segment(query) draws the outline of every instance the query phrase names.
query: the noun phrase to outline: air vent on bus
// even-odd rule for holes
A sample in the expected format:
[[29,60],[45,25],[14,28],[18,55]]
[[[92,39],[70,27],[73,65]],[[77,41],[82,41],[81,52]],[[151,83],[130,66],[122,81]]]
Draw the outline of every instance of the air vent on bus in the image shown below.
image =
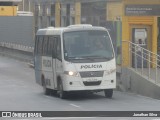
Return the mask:
[[49,29],[53,29],[55,28],[51,26],[49,27],[47,28]]
[[86,86],[96,86],[101,84],[101,81],[89,82],[85,81],[82,83]]
[[72,28],[83,27],[92,27],[92,25],[90,24],[75,24],[77,25],[72,25],[68,26],[68,28]]

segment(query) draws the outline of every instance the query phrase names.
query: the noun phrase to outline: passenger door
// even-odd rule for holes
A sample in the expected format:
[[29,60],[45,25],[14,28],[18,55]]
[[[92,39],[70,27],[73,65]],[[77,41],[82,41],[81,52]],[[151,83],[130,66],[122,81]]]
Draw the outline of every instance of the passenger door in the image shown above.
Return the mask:
[[56,51],[55,46],[55,41],[54,36],[49,36],[48,47],[48,55],[50,56],[52,64],[51,66],[52,74],[51,72],[52,77],[51,81],[52,87],[52,89],[55,89],[56,87],[56,64],[55,61],[56,61],[55,57],[56,59],[55,54],[55,49]]
[[[55,65],[56,71],[56,77],[61,76],[62,72],[63,74],[62,61],[62,53],[61,49],[62,49],[61,45],[61,41],[60,36],[55,36],[57,37],[54,37],[56,44],[55,43],[56,47],[55,45],[56,53],[56,62],[55,60],[56,67]],[[57,85],[57,81],[55,81],[55,84]],[[57,87],[57,86],[56,86],[56,87]]]

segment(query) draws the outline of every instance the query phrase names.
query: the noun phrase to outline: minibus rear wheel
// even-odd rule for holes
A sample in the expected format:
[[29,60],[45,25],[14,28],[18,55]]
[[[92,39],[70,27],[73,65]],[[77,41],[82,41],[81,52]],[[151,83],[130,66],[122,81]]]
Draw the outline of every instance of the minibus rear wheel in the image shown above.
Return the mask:
[[47,88],[46,89],[46,84],[44,80],[44,78],[42,81],[43,91],[45,95],[50,95],[51,94],[51,90]]

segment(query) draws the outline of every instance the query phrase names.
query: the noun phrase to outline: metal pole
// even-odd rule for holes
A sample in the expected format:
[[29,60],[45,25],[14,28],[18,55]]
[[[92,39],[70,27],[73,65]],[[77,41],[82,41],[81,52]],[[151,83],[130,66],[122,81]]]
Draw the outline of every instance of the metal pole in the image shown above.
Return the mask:
[[149,53],[149,59],[148,57],[149,61],[148,59],[149,63],[149,74],[148,78],[150,81],[150,51]]
[[142,73],[141,74],[143,75],[143,62],[145,59],[143,53],[144,55],[143,51],[143,47],[142,49],[142,72],[141,70]]
[[30,7],[31,3],[30,5],[30,0],[28,1],[29,3],[29,13],[30,11]]
[[23,12],[24,10],[24,0],[23,1]]
[[135,61],[136,73],[137,71],[137,44],[135,47]]
[[128,55],[129,53],[129,60],[128,58],[129,62],[129,66],[131,69],[131,59],[132,47],[131,43],[130,42],[128,43],[129,47],[128,53],[129,51]]
[[155,83],[157,83],[158,75],[157,77],[157,72],[158,68],[157,70],[158,65],[157,62],[158,58],[157,60],[158,56],[156,54],[156,76]]

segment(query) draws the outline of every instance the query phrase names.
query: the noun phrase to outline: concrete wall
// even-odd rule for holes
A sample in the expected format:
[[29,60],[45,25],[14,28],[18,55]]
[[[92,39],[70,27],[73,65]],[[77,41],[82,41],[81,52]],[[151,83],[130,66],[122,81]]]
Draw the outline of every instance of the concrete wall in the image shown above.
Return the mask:
[[158,99],[160,99],[160,86],[155,84],[151,81],[149,81],[144,78],[143,77],[132,70],[128,68],[122,68],[121,75],[121,77],[120,84],[123,85],[123,86],[126,91],[130,91],[136,93],[146,96]]
[[33,16],[7,16],[9,17],[4,16],[2,17],[0,17],[0,45],[3,46],[15,49],[21,50],[28,51],[28,49],[33,49],[34,43],[34,25]]

